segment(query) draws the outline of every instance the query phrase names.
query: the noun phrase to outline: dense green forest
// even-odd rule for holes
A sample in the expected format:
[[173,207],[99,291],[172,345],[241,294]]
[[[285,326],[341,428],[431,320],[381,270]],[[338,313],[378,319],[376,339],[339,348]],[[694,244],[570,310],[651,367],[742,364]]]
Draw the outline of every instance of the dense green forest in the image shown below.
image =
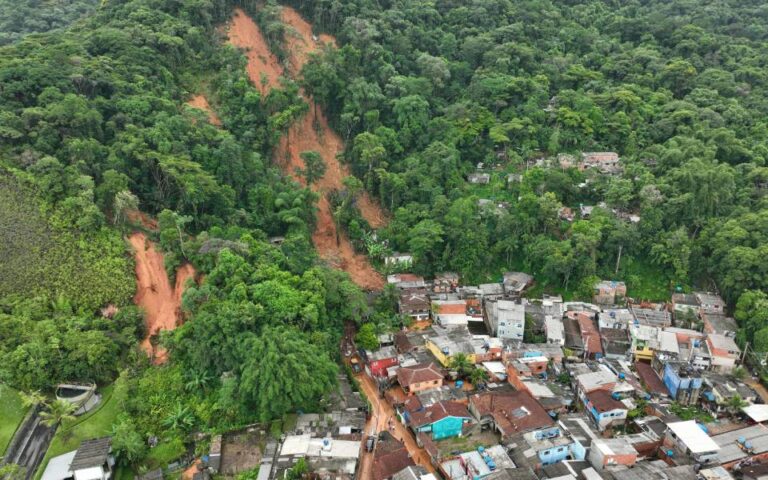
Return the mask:
[[[541,288],[578,296],[598,276],[627,280],[631,295],[663,301],[673,287],[718,289],[758,351],[768,351],[768,165],[768,42],[768,7],[755,1],[520,1],[494,0],[421,2],[349,0],[307,0],[293,3],[319,31],[336,34],[339,49],[329,48],[305,65],[301,85],[287,80],[264,96],[248,81],[243,54],[226,45],[221,28],[237,4],[256,14],[256,2],[216,0],[107,0],[73,27],[36,35],[17,35],[59,27],[81,16],[63,15],[44,26],[2,17],[0,59],[0,351],[0,381],[20,389],[50,391],[59,381],[113,381],[125,400],[115,431],[115,448],[123,464],[145,465],[147,437],[158,435],[165,446],[181,444],[193,430],[213,431],[318,408],[336,380],[339,336],[346,321],[391,322],[392,298],[385,295],[370,312],[365,295],[344,274],[319,263],[311,242],[317,194],[289,179],[270,161],[272,149],[288,126],[309,110],[298,89],[302,87],[319,101],[346,142],[344,158],[358,179],[331,197],[354,244],[378,260],[388,251],[412,251],[417,274],[455,269],[467,282],[498,278],[502,270],[523,269],[534,274]],[[165,367],[152,367],[136,344],[144,335],[142,312],[132,306],[132,259],[124,236],[134,227],[127,213],[136,208],[158,219],[158,232],[148,232],[164,251],[168,271],[189,260],[205,280],[183,295],[184,325],[160,339],[171,355]],[[622,173],[614,176],[546,165],[546,159],[586,151],[616,151],[622,158]],[[372,235],[348,193],[365,187],[392,214],[389,225]],[[280,59],[289,30],[280,25],[275,4],[268,4],[255,16]],[[194,93],[206,93],[222,123],[220,129],[184,102]],[[491,180],[482,186],[466,181],[481,165]],[[562,206],[577,212],[572,223],[559,217]],[[587,219],[578,214],[580,205],[597,206]],[[270,236],[286,237],[279,247],[267,242]],[[38,11],[49,2],[26,2]],[[110,303],[118,313],[101,312]]]
[[68,26],[73,22],[86,16],[93,11],[99,0],[0,0],[0,45],[5,45],[18,40],[29,34],[46,32]]

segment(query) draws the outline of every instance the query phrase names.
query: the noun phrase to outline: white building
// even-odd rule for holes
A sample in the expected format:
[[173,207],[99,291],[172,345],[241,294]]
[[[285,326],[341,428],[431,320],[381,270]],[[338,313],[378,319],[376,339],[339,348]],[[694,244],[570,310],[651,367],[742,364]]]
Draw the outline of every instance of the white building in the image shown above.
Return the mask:
[[669,445],[676,447],[682,453],[690,456],[697,462],[706,464],[718,461],[718,454],[720,447],[711,437],[701,429],[695,420],[685,421],[669,423],[664,442],[665,447]]
[[524,335],[525,317],[525,306],[512,301],[504,300],[498,300],[494,302],[487,302],[488,309],[487,314],[488,325],[491,335],[502,339],[523,340]]
[[564,326],[562,318],[555,318],[551,316],[545,316],[545,330],[547,337],[547,343],[562,346],[565,344],[565,337]]
[[83,441],[77,450],[52,458],[49,462],[40,480],[63,480],[67,479],[82,480],[109,480],[112,476],[112,468],[114,464],[114,459],[111,455],[111,437],[100,438]]

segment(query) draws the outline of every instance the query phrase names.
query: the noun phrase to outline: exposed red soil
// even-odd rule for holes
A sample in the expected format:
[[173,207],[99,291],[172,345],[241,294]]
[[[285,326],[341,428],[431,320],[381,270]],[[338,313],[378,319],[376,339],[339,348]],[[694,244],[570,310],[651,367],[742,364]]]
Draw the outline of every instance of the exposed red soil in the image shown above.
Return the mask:
[[246,51],[246,56],[248,60],[247,69],[249,77],[255,86],[264,94],[271,88],[279,86],[279,79],[283,74],[283,69],[278,60],[269,49],[266,41],[255,22],[240,8],[236,8],[228,29],[228,39],[231,44]]
[[125,213],[130,222],[135,225],[139,225],[148,230],[154,231],[158,229],[158,225],[157,220],[142,212],[138,210],[132,210]]
[[217,126],[221,126],[221,121],[211,107],[207,99],[204,95],[199,94],[192,97],[187,103],[189,105],[195,108],[202,110],[207,113],[209,122],[213,125]]
[[159,348],[154,351],[150,341],[150,337],[162,330],[172,330],[182,323],[181,306],[182,293],[187,280],[195,277],[195,271],[191,264],[182,265],[176,272],[176,282],[173,289],[166,273],[162,253],[156,250],[155,246],[142,232],[135,232],[128,238],[135,252],[137,287],[133,302],[144,309],[147,328],[147,335],[141,344],[143,349],[153,358],[155,363],[163,363],[166,359],[166,352]]
[[[313,241],[321,257],[333,266],[349,273],[353,281],[363,288],[373,290],[383,289],[386,281],[370,264],[364,255],[357,254],[343,232],[337,232],[327,197],[328,192],[342,188],[342,179],[349,175],[348,169],[341,165],[336,156],[344,147],[342,140],[330,127],[320,107],[315,105],[311,99],[306,99],[310,105],[309,112],[293,124],[286,135],[282,137],[276,149],[275,158],[286,174],[303,183],[303,179],[297,177],[296,170],[304,166],[299,153],[311,150],[319,152],[326,163],[326,174],[311,187],[322,195],[318,203],[318,224],[313,236]],[[251,81],[261,89],[261,78],[274,79],[266,87],[274,87],[284,71],[270,52],[257,26],[242,10],[236,9],[231,24],[229,38],[233,44],[248,51],[248,71]],[[296,30],[287,35],[290,71],[295,76],[307,60],[309,54],[320,47],[312,38],[311,27],[290,7],[282,7],[283,21]],[[384,212],[364,193],[358,202],[362,215],[375,229],[385,224]],[[318,41],[335,44],[335,39],[325,34]]]

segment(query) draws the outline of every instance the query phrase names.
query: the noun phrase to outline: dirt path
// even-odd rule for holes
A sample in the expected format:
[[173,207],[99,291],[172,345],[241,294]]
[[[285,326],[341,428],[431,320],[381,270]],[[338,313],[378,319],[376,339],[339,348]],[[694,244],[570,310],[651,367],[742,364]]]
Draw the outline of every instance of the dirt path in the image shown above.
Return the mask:
[[[404,440],[405,445],[414,462],[425,467],[431,473],[436,473],[425,450],[419,447],[410,431],[399,421],[393,407],[387,401],[380,398],[378,390],[375,385],[373,380],[364,373],[356,375],[360,385],[366,396],[370,400],[373,410],[373,420],[365,433],[367,435],[372,434],[370,428],[374,427],[377,433],[387,429],[387,425],[390,418],[392,418],[395,429],[392,433],[395,438]],[[372,461],[366,462],[364,458],[361,467],[360,479],[373,478],[371,474]],[[369,472],[365,472],[363,467],[367,468]],[[371,476],[365,476],[366,473]]]
[[217,115],[212,109],[207,99],[204,95],[199,94],[192,97],[187,103],[189,105],[195,108],[202,110],[207,113],[209,122],[213,125],[217,126],[221,126],[221,122]]
[[165,270],[163,257],[162,253],[156,250],[154,244],[146,238],[145,234],[136,231],[128,238],[135,252],[137,285],[137,292],[134,298],[134,302],[144,309],[147,328],[147,335],[142,343],[142,348],[154,358],[155,363],[164,363],[167,353],[159,349],[154,352],[150,340],[150,336],[162,330],[171,330],[177,327],[181,321],[181,299],[184,286],[187,280],[194,277],[196,270],[189,264],[182,265],[177,271],[175,287],[172,288]]
[[[275,151],[275,160],[288,175],[303,183],[303,179],[297,177],[296,170],[304,166],[299,153],[311,150],[319,152],[326,163],[326,174],[312,187],[322,195],[318,203],[318,224],[312,238],[320,256],[330,264],[349,273],[353,281],[364,289],[377,290],[384,288],[385,280],[370,264],[364,255],[357,254],[349,241],[342,232],[337,232],[326,193],[342,188],[342,180],[350,174],[339,162],[336,156],[344,147],[341,139],[330,127],[320,107],[315,106],[311,99],[306,99],[310,104],[309,112],[293,124],[286,135],[282,137]],[[236,8],[229,30],[229,41],[234,45],[247,51],[249,77],[262,93],[279,84],[279,79],[284,72],[282,67],[271,53],[258,27],[246,13]],[[283,7],[283,20],[295,30],[287,35],[291,74],[295,76],[307,60],[309,54],[319,47],[312,38],[311,27],[292,9]],[[385,215],[367,195],[360,197],[359,206],[364,217],[375,228],[385,225]],[[320,40],[335,45],[333,38],[324,35]]]

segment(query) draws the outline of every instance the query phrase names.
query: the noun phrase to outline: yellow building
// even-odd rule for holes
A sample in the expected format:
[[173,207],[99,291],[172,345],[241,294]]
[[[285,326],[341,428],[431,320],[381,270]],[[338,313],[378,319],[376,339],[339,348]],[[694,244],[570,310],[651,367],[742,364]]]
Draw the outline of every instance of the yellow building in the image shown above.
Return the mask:
[[426,339],[425,346],[443,367],[449,367],[455,355],[459,353],[465,354],[469,362],[473,364],[476,363],[476,356],[474,347],[469,339],[465,339],[453,338],[449,335],[435,335]]

